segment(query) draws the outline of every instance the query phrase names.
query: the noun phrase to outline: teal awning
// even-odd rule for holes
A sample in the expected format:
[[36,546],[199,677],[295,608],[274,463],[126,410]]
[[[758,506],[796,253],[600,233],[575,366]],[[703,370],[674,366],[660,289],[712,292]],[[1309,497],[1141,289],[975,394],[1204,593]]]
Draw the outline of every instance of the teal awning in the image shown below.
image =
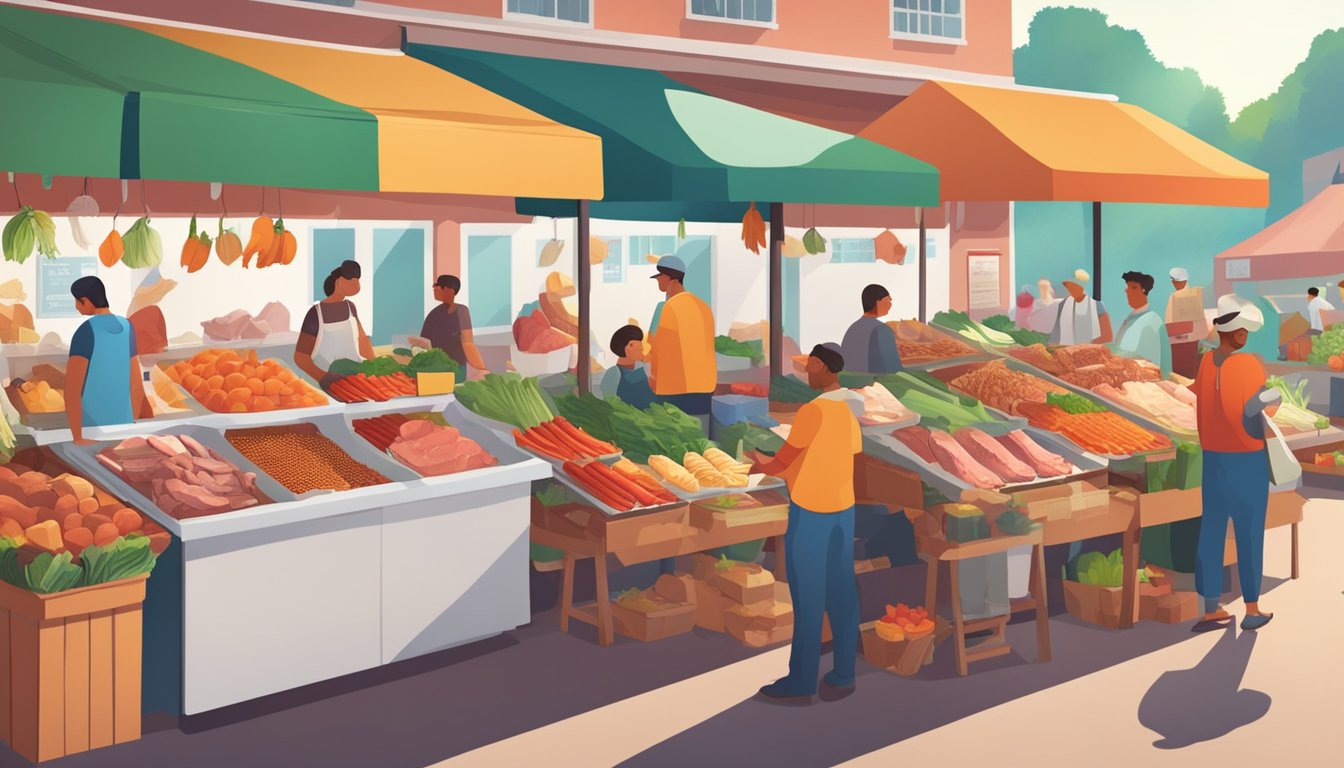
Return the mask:
[[196,181],[322,189],[378,190],[378,137],[376,117],[360,109],[339,103],[242,64],[136,29],[107,22],[0,5],[0,113],[0,169],[50,174]]
[[[740,223],[748,209],[748,203],[676,202],[613,202],[597,201],[590,204],[590,218],[620,221],[674,222],[681,220],[706,223]],[[515,206],[517,214],[558,218],[574,218],[577,214],[576,201],[538,198],[517,198]],[[769,205],[760,205],[758,209],[764,221],[769,221]]]
[[[639,208],[605,210],[602,206],[624,203],[758,203],[758,209],[771,202],[858,205],[935,206],[939,203],[937,170],[930,165],[870,141],[776,115],[711,96],[655,71],[411,44],[407,53],[450,71],[559,122],[602,136],[605,190],[603,201],[593,206],[594,218],[631,218]],[[555,203],[519,201],[520,213],[560,210]],[[711,220],[731,220],[726,208],[702,208]]]

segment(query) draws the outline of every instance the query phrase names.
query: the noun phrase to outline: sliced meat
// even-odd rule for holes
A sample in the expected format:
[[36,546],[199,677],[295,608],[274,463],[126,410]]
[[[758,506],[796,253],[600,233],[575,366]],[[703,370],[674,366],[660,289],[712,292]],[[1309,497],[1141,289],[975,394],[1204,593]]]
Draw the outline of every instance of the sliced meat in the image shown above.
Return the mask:
[[1008,449],[982,430],[971,428],[964,428],[956,431],[954,437],[972,457],[1007,483],[1018,483],[1029,482],[1036,479],[1037,475],[1031,466],[1014,456]]
[[930,444],[939,464],[947,471],[973,486],[984,489],[996,489],[1004,484],[1002,479],[977,461],[948,433],[933,430],[930,434]]
[[241,509],[257,505],[260,502],[253,496],[245,494],[231,494],[225,497],[232,509]]
[[126,474],[124,467],[103,453],[96,454],[96,459],[118,476],[125,478]]
[[930,444],[930,429],[918,426],[911,426],[891,432],[894,436],[918,455],[920,459],[930,464],[938,463]]
[[229,502],[226,498],[218,496],[198,487],[190,485],[180,480],[174,479],[165,481],[164,488],[170,496],[186,505],[195,509],[206,511],[220,511],[231,508]]
[[203,458],[210,458],[210,454],[202,444],[193,438],[187,435],[182,435],[179,439],[184,446],[194,457]]
[[178,442],[174,439],[171,444],[169,440],[159,436],[151,436],[147,438],[149,446],[153,448],[160,453],[167,457],[175,457],[180,451],[172,443]]
[[1016,457],[1030,466],[1039,477],[1046,478],[1059,477],[1071,474],[1076,471],[1076,467],[1066,460],[1044,448],[1023,431],[1018,430],[998,438],[998,441]]
[[209,473],[221,474],[230,473],[234,470],[232,465],[226,462],[215,459],[196,457],[192,457],[191,463],[195,469]]

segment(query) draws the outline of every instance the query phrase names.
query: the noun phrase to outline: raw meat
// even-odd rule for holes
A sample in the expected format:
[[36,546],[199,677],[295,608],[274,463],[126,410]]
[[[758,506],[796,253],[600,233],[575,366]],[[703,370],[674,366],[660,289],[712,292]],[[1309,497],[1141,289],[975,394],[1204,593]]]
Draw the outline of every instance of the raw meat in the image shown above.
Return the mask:
[[240,472],[231,463],[222,460],[192,438],[163,435],[128,439],[99,453],[96,458],[105,466],[144,493],[167,514],[178,519],[239,509],[268,501],[255,489],[255,477]]
[[271,333],[289,333],[291,317],[287,308],[279,302],[270,302],[254,317],[258,322],[265,323]]
[[998,475],[1006,482],[1013,483],[1029,482],[1036,479],[1037,475],[1033,469],[1015,456],[991,436],[981,430],[972,428],[965,428],[957,431],[954,436],[970,455],[988,469]]
[[984,489],[996,489],[1004,484],[1003,480],[976,460],[948,433],[933,430],[930,434],[930,445],[939,463],[945,470],[973,486]]
[[425,419],[412,419],[401,425],[398,438],[392,444],[389,449],[395,458],[423,475],[444,475],[496,465],[499,461],[474,441],[462,436],[456,428],[436,425]]
[[165,318],[159,306],[149,306],[139,310],[128,318],[135,335],[137,350],[140,355],[156,354],[164,351],[167,347],[168,339]]
[[998,438],[998,441],[1016,457],[1030,466],[1040,478],[1050,478],[1068,475],[1076,471],[1076,467],[1066,460],[1041,446],[1023,431],[1018,430]]
[[919,458],[929,464],[938,464],[930,443],[930,431],[926,428],[919,426],[911,426],[895,431],[891,434],[916,453]]

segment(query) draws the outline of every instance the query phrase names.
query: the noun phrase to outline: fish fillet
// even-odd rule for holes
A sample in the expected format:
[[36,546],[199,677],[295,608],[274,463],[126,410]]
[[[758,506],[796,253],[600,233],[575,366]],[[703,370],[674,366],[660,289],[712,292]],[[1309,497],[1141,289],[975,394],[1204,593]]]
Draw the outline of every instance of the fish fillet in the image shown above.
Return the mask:
[[933,430],[930,434],[930,445],[941,466],[947,471],[973,486],[984,489],[995,489],[1005,484],[1002,479],[977,461],[948,433]]
[[997,440],[1015,456],[1033,468],[1038,476],[1044,478],[1058,477],[1071,474],[1077,469],[1071,463],[1043,447],[1024,432],[1019,430],[1000,437]]
[[1019,459],[1004,446],[982,430],[971,428],[965,428],[957,431],[954,436],[972,457],[1007,483],[1016,483],[1029,482],[1036,479],[1037,474],[1031,466]]

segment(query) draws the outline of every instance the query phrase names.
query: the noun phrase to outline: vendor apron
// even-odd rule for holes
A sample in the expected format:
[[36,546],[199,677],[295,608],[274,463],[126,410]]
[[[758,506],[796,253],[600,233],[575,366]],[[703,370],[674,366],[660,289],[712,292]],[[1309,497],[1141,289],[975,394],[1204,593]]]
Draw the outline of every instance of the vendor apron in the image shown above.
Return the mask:
[[82,426],[91,427],[133,423],[134,419],[129,387],[132,328],[126,319],[110,314],[88,322],[94,338],[92,357],[89,361],[81,398],[82,406]]
[[328,323],[325,319],[321,302],[316,307],[319,323],[312,359],[317,366],[325,372],[330,370],[335,361],[345,359],[357,361],[361,359],[359,349],[357,323],[352,309],[343,321]]

